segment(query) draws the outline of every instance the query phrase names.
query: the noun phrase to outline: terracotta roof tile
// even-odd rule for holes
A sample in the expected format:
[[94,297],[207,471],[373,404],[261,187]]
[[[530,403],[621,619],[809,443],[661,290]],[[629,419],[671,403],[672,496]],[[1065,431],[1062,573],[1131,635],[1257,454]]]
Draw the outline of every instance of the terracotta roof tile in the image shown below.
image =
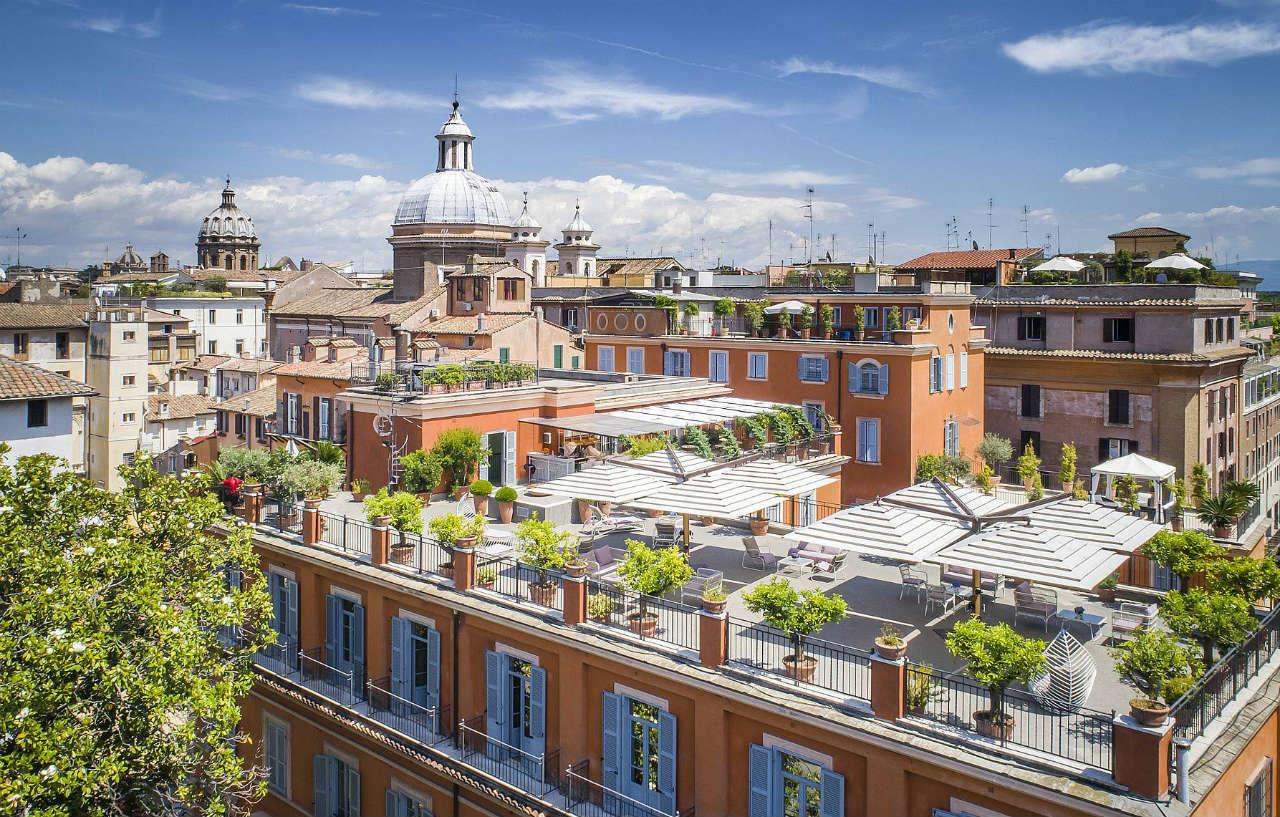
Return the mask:
[[81,327],[86,327],[85,315],[88,308],[80,305],[58,304],[0,303],[0,328],[11,329]]
[[231,356],[212,354],[207,354],[197,357],[194,361],[180,368],[188,370],[204,371],[207,372],[212,370],[231,360]]
[[998,261],[1019,261],[1043,252],[1042,247],[1025,248],[952,251],[932,252],[896,265],[899,270],[919,269],[924,270],[950,270],[994,268]]
[[274,311],[275,317],[354,317],[383,318],[395,325],[429,305],[446,291],[442,286],[427,291],[421,298],[410,301],[394,301],[391,289],[384,288],[326,288],[317,293],[293,300]]
[[[218,409],[215,401],[204,395],[153,394],[148,396],[147,406],[144,415],[146,420],[151,421],[190,419],[203,415],[212,414]],[[168,414],[162,413],[162,406],[168,405]]]
[[421,325],[418,329],[428,334],[459,334],[490,335],[516,325],[532,317],[528,312],[509,314],[485,314],[485,325],[483,329],[477,328],[478,316],[460,316],[446,317],[439,320]]
[[52,397],[67,397],[86,396],[97,394],[95,390],[84,384],[42,368],[0,355],[0,400],[11,400],[34,399]]
[[1118,238],[1157,237],[1176,237],[1186,240],[1191,237],[1167,228],[1156,226],[1150,227],[1142,227],[1112,234],[1107,236],[1110,241]]
[[[352,380],[352,362],[310,361],[298,361],[285,364],[274,370],[274,374],[278,377],[286,376],[305,377],[333,380]],[[361,368],[366,367],[367,361],[360,361]]]
[[270,417],[275,413],[277,404],[277,392],[275,386],[265,386],[249,392],[242,393],[226,399],[217,404],[217,408],[227,411],[241,413],[259,417]]
[[274,360],[258,358],[232,358],[218,367],[220,371],[229,372],[241,372],[263,374],[271,372],[284,365]]
[[1210,363],[1237,356],[1245,356],[1251,353],[1246,349],[1223,349],[1212,354],[1190,353],[1143,353],[1113,352],[1101,350],[1077,349],[1048,350],[1040,349],[1024,349],[1009,347],[988,347],[985,351],[985,355],[1029,357],[1043,357],[1065,359],[1090,359],[1156,362],[1173,362]]

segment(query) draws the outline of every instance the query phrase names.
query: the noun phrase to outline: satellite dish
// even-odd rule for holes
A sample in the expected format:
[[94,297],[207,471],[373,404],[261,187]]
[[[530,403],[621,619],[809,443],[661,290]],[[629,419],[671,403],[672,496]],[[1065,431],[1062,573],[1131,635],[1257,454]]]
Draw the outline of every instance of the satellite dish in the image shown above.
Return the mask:
[[373,424],[374,431],[380,436],[386,437],[391,435],[393,431],[393,421],[391,417],[383,414],[379,414],[374,417]]

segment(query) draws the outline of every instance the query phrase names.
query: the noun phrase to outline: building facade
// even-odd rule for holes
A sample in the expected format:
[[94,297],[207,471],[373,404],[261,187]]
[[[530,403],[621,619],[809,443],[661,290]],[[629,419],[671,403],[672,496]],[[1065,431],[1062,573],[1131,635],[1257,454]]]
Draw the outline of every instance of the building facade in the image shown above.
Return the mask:
[[[85,306],[44,303],[0,303],[0,353],[16,361],[37,366],[56,375],[86,384],[86,355],[88,331]],[[71,451],[68,460],[76,470],[84,471],[88,463],[87,408],[88,400],[86,395],[73,395],[71,399]]]
[[197,337],[198,354],[253,355],[265,355],[269,351],[265,301],[259,296],[230,296],[220,297],[212,294],[163,296],[147,299],[155,309],[174,314],[189,321],[188,327]]
[[200,228],[196,246],[197,266],[205,268],[215,268],[227,271],[255,271],[259,269],[259,257],[260,243],[251,217],[235,204],[235,191],[231,185],[231,179],[227,178],[220,205],[205,217]]
[[149,355],[148,325],[142,310],[95,310],[89,322],[89,349],[86,368],[86,383],[97,393],[89,399],[88,411],[89,447],[88,476],[100,486],[112,491],[120,489],[119,466],[130,463],[140,447],[146,422],[145,413],[147,404]]
[[12,465],[18,457],[42,454],[49,454],[67,461],[69,467],[81,470],[84,462],[83,433],[72,425],[77,412],[73,401],[87,399],[93,391],[82,383],[49,371],[34,364],[22,362],[0,354],[0,440],[8,445],[7,464]]

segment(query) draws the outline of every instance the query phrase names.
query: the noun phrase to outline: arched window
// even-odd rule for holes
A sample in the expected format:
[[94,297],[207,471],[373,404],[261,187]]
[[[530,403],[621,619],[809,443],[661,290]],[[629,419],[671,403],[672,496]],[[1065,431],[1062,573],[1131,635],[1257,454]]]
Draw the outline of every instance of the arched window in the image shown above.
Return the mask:
[[531,262],[531,271],[535,276],[539,273],[540,263],[538,259],[533,259]]
[[880,392],[880,369],[879,365],[871,362],[865,362],[859,366],[859,391],[863,393],[875,394]]
[[1235,340],[1235,318],[1228,318],[1226,323],[1227,335],[1227,340]]
[[248,256],[241,256],[240,261],[240,270],[247,270],[248,266]]
[[226,270],[233,270],[233,257],[229,254],[224,257],[224,265]]
[[583,275],[591,275],[591,268],[589,262],[584,261],[583,266]]

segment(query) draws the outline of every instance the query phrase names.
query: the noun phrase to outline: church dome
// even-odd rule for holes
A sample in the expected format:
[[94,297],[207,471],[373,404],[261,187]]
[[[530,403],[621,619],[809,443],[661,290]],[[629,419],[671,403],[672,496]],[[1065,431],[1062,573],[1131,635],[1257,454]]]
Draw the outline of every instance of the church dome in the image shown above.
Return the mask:
[[222,204],[204,218],[200,231],[200,238],[241,238],[256,239],[257,237],[252,218],[234,204],[235,193],[228,178],[227,185],[222,192]]
[[493,183],[470,170],[442,170],[421,178],[411,186],[402,199],[397,209],[394,221],[394,225],[423,224],[470,224],[509,227],[512,221],[506,200]]
[[144,261],[136,252],[132,244],[126,244],[124,251],[116,260],[116,265],[123,267],[137,267],[144,266]]
[[570,223],[564,228],[563,232],[568,233],[590,233],[594,230],[583,218],[580,211],[580,206],[576,205],[574,216]]

